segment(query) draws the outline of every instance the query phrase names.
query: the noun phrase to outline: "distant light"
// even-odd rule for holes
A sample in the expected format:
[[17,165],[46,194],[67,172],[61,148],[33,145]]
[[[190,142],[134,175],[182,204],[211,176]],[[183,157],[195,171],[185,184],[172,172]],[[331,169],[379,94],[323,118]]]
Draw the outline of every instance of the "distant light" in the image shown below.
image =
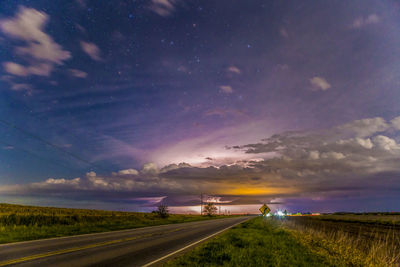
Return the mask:
[[284,216],[285,214],[281,211],[279,209],[276,213],[276,215],[280,216]]

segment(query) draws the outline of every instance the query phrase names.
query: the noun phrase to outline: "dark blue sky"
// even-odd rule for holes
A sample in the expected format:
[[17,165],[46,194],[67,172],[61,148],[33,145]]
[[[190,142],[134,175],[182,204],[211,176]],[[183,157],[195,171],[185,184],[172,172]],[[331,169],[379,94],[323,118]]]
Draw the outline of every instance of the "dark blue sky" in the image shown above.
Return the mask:
[[[244,2],[171,0],[115,1],[2,1],[0,5],[0,181],[1,201],[59,204],[79,206],[107,204],[109,208],[126,209],[120,205],[134,205],[138,209],[164,198],[174,205],[193,205],[190,201],[201,191],[243,205],[276,200],[289,203],[295,199],[302,199],[295,209],[306,209],[307,205],[332,210],[345,209],[349,197],[355,198],[354,209],[368,209],[365,199],[378,199],[382,209],[392,210],[399,170],[395,167],[400,151],[399,139],[400,91],[400,18],[398,1],[305,1],[293,3],[278,1],[248,1]],[[379,184],[374,177],[386,177]],[[261,140],[276,134],[276,139]]]

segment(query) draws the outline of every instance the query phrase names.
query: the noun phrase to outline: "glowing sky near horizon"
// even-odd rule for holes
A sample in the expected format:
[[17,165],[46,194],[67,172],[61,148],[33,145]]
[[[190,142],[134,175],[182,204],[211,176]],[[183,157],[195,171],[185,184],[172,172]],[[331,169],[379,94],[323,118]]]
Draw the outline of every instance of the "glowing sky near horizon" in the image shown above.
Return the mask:
[[161,202],[168,204],[176,212],[198,211],[200,193],[222,202],[233,212],[257,211],[256,207],[264,203],[294,211],[333,211],[396,210],[400,203],[400,104],[400,5],[398,1],[306,1],[291,3],[279,1],[169,0],[97,1],[3,0],[0,4],[0,201],[13,203],[149,211]]

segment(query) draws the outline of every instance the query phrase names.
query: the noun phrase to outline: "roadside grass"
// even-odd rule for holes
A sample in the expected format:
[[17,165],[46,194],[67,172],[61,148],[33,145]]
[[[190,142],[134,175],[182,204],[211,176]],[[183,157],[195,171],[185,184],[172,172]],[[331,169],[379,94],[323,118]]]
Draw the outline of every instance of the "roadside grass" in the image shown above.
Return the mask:
[[258,217],[241,224],[229,230],[211,241],[207,242],[182,256],[174,259],[166,263],[165,266],[266,266],[334,266],[326,260],[324,256],[313,253],[286,230],[279,226],[277,222],[272,219],[267,219]]
[[313,216],[312,215],[313,219],[317,219],[326,221],[343,222],[355,222],[368,224],[379,225],[396,226],[400,226],[400,214],[396,213],[384,213],[372,214],[368,213],[352,214],[348,214],[333,214],[325,215]]
[[[280,223],[293,237],[315,254],[325,258],[331,265],[338,266],[399,266],[400,262],[400,238],[394,231],[388,231],[384,234],[378,232],[374,235],[367,237],[363,235],[361,227],[358,234],[351,234],[340,229],[325,229],[316,225],[303,224],[297,221],[285,220]],[[340,224],[340,220],[335,223]]]
[[58,237],[81,234],[101,232],[167,224],[188,222],[213,219],[230,217],[232,216],[216,216],[184,215],[170,214],[169,218],[162,218],[154,213],[124,212],[93,210],[44,207],[27,206],[7,204],[0,204],[0,243],[5,243],[31,240],[54,237]]

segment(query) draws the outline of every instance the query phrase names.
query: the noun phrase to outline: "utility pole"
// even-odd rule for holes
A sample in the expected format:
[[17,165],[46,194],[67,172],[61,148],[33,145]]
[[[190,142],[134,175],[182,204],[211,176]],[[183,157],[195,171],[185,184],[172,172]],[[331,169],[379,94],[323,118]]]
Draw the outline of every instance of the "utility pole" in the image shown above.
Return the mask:
[[203,213],[203,195],[201,192],[201,216]]

